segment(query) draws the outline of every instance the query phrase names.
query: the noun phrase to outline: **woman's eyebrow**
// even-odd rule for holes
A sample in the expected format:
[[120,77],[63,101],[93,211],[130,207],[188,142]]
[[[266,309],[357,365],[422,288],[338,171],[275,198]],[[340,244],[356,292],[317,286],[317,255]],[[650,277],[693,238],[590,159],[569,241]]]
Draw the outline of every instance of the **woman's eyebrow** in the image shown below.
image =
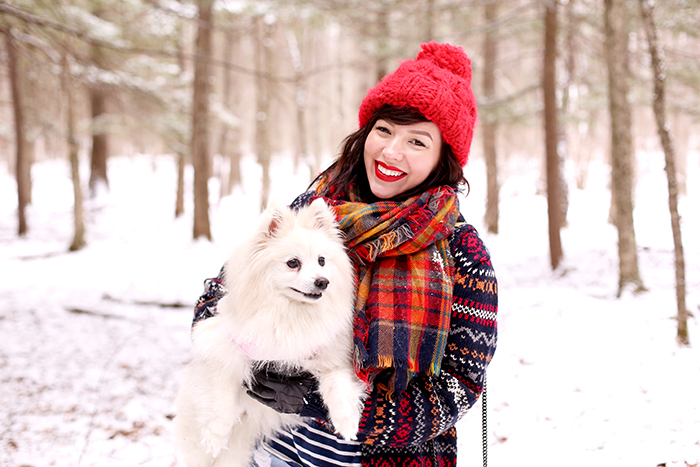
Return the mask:
[[433,140],[432,136],[429,132],[421,130],[412,130],[412,133],[416,134],[421,135],[427,136],[432,142]]

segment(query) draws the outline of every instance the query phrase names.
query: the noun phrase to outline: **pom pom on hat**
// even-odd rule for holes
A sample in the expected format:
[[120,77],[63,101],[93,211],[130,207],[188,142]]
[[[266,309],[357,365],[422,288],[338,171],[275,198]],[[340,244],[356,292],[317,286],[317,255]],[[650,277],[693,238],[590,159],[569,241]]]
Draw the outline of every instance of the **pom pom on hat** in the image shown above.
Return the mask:
[[477,116],[477,104],[471,88],[472,74],[470,60],[461,47],[433,42],[421,44],[422,49],[413,60],[407,60],[401,63],[395,72],[384,77],[375,87],[370,90],[360,106],[359,117],[360,128],[365,125],[377,109],[386,104],[398,107],[413,107],[438,126],[445,142],[448,143],[462,166],[467,162]]
[[456,75],[467,80],[467,84],[470,85],[472,76],[470,60],[466,55],[461,48],[447,44],[439,44],[435,42],[431,42],[422,44],[422,50],[416,55],[416,60],[423,60],[421,59],[431,60],[440,68],[450,71]]

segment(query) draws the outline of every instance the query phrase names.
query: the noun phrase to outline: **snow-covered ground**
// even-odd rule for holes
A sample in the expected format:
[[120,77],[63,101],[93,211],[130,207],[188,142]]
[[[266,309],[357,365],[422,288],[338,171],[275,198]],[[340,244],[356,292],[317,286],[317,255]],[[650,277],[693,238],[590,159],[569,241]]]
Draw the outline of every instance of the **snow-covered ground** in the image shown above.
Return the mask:
[[[16,238],[16,199],[14,182],[6,167],[0,166],[0,466],[178,466],[169,437],[174,399],[188,357],[190,318],[204,278],[215,275],[247,223],[259,210],[259,168],[246,160],[247,182],[243,189],[220,201],[212,194],[212,242],[191,240],[191,200],[185,219],[174,220],[175,168],[171,157],[140,156],[110,160],[110,192],[86,203],[89,247],[77,253],[66,252],[72,238],[72,191],[67,164],[62,160],[35,164],[33,202],[29,213],[30,233],[25,239]],[[692,348],[679,348],[675,342],[675,302],[673,252],[662,154],[644,154],[640,160],[635,217],[641,274],[649,292],[617,298],[616,230],[608,224],[607,169],[593,163],[587,190],[571,190],[568,226],[562,233],[565,261],[555,273],[549,267],[545,198],[538,192],[537,164],[510,167],[503,171],[500,235],[487,235],[481,226],[484,202],[484,168],[477,159],[466,169],[473,191],[462,203],[463,214],[481,230],[493,257],[500,285],[499,347],[488,374],[490,466],[691,466],[700,464],[700,242],[700,174],[697,153],[689,161],[688,191],[681,204],[687,273],[688,309],[696,316],[689,320]],[[480,406],[460,422],[460,467],[481,463]],[[309,174],[294,175],[291,166],[278,160],[273,173],[273,198],[288,202],[305,188]]]

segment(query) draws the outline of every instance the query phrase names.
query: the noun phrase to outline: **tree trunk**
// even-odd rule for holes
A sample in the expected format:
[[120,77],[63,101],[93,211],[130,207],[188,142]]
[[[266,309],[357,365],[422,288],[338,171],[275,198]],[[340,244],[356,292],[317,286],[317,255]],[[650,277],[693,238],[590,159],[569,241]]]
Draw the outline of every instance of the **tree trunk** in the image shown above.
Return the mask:
[[563,219],[560,157],[558,151],[558,136],[556,89],[556,54],[557,18],[558,0],[546,1],[545,23],[543,81],[545,142],[549,231],[550,257],[552,269],[556,269],[563,256],[560,232],[563,223]]
[[[175,213],[175,217],[178,218],[184,214],[184,181],[185,169],[187,162],[187,156],[180,149],[176,150],[177,164],[176,200]],[[179,74],[182,75],[185,71],[185,63],[182,31],[180,28],[179,32],[180,34],[178,38],[178,56]]]
[[287,35],[289,49],[295,73],[294,87],[295,97],[296,116],[297,138],[297,149],[294,156],[294,165],[297,171],[302,161],[308,157],[308,150],[306,126],[306,100],[307,94],[303,74],[304,68],[301,50],[299,43],[294,32],[290,30]]
[[609,103],[611,126],[611,160],[612,170],[611,179],[614,223],[618,231],[619,276],[618,297],[627,285],[633,286],[635,292],[643,291],[644,287],[639,273],[636,241],[633,216],[633,179],[632,160],[633,154],[631,130],[631,112],[628,100],[628,65],[627,34],[625,28],[624,0],[605,0],[606,59],[608,70]]
[[192,117],[192,130],[191,151],[194,168],[194,216],[193,239],[204,237],[211,240],[210,223],[209,219],[208,180],[210,175],[208,122],[209,81],[209,61],[212,51],[211,42],[213,14],[213,0],[198,0],[198,32],[195,46],[197,59],[195,63]]
[[297,170],[302,160],[306,160],[308,156],[308,150],[306,124],[306,91],[303,84],[303,78],[299,75],[295,78],[296,98],[296,112],[297,134],[297,150],[295,156],[295,168]]
[[83,197],[81,185],[79,165],[79,146],[74,115],[73,83],[71,78],[68,58],[65,54],[62,61],[63,69],[63,84],[67,108],[67,141],[69,152],[69,157],[74,196],[74,237],[68,251],[77,251],[86,246],[85,237],[85,228],[83,210]]
[[231,194],[234,188],[242,185],[241,157],[242,155],[240,145],[240,139],[241,129],[240,127],[235,130],[236,139],[235,137],[236,145],[231,149],[230,156],[228,184],[228,192],[225,194]]
[[665,87],[664,82],[666,73],[658,42],[656,26],[653,15],[653,5],[646,0],[639,0],[640,7],[649,45],[649,50],[654,81],[653,94],[654,92],[653,106],[658,132],[665,156],[669,198],[669,208],[670,212],[674,245],[676,282],[677,316],[677,341],[682,345],[686,346],[690,345],[687,321],[688,313],[686,306],[685,266],[680,221],[678,210],[678,188],[676,180],[676,169],[674,149],[670,132],[667,122],[665,107]]
[[[576,38],[580,30],[581,19],[575,10],[575,0],[569,0],[565,7],[566,29],[566,35],[564,39],[566,82],[562,91],[562,103],[561,107],[565,120],[573,123],[564,126],[561,136],[565,144],[566,149],[565,153],[568,159],[573,162],[575,169],[574,179],[577,188],[583,190],[586,186],[591,155],[591,151],[588,146],[585,133],[581,131],[581,127],[578,123],[577,112],[580,106],[578,96],[573,98],[576,86],[579,81],[577,74],[577,60],[579,49]],[[564,183],[565,191],[568,195],[568,184]],[[565,226],[567,223],[567,215],[565,212],[564,219]],[[568,196],[566,197],[567,207],[566,212],[568,212]],[[589,116],[595,113],[591,110]],[[588,128],[595,128],[592,124]]]
[[676,109],[671,110],[671,115],[667,117],[673,130],[673,142],[676,166],[676,182],[679,196],[683,196],[687,194],[687,168],[689,148],[693,131],[692,116],[680,109]]
[[[107,188],[108,187],[107,162],[109,149],[108,146],[108,136],[105,128],[105,124],[104,120],[107,115],[107,94],[99,82],[89,88],[92,124],[91,172],[89,182],[90,189],[93,196],[97,195],[98,186],[102,184]],[[92,59],[97,66],[101,68],[103,61],[102,52],[98,46],[92,46]]]
[[266,207],[269,201],[270,193],[270,178],[271,146],[269,136],[269,127],[271,122],[270,113],[270,83],[272,55],[271,45],[273,24],[266,24],[265,19],[261,18],[259,22],[261,27],[256,41],[257,51],[256,55],[258,60],[257,69],[260,75],[257,81],[257,108],[256,131],[256,145],[258,161],[262,169],[261,208]]
[[[230,125],[226,120],[222,125],[219,137],[219,149],[218,151],[222,158],[222,165],[220,191],[220,198],[230,195],[234,186],[240,184],[240,154],[237,146],[240,140],[240,137],[233,137],[233,144],[229,137],[231,132]],[[232,92],[232,78],[230,69],[223,69],[223,93],[222,98],[223,104],[227,111],[231,114],[234,107],[233,102],[237,94]],[[225,47],[226,53],[224,60],[228,63],[232,63],[233,57],[233,52],[236,48],[238,43],[238,38],[233,31],[226,31]],[[241,129],[237,128],[233,130],[239,134]]]
[[[345,128],[347,112],[345,104],[345,95],[349,93],[349,87],[347,81],[345,67],[338,67],[336,71],[336,75],[335,79],[338,99],[337,102],[337,109],[338,121],[342,123],[331,133],[332,137],[332,141],[341,141],[346,135],[341,129]],[[347,58],[347,52],[345,48],[346,39],[346,35],[344,31],[344,25],[340,28],[337,44],[335,44],[333,56],[337,63],[343,63]],[[313,160],[319,163],[314,162],[314,166],[319,168],[310,172],[310,177],[312,181],[320,171],[321,159],[320,155],[314,154]],[[354,81],[353,86],[357,85]]]
[[[498,124],[492,116],[486,116],[482,122],[483,148],[486,165],[487,183],[487,196],[485,216],[485,222],[487,231],[495,234],[499,233],[499,194],[500,190],[498,178],[497,149],[497,132]],[[498,43],[497,35],[494,29],[494,25],[497,18],[498,3],[494,1],[485,5],[485,16],[486,30],[483,47],[484,66],[483,81],[483,96],[486,101],[492,101],[495,97],[495,66],[497,61]]]
[[425,37],[424,42],[429,42],[434,40],[434,27],[435,5],[435,0],[427,0],[426,4],[425,23]]
[[[562,114],[568,122],[570,115],[570,100],[569,91],[573,83],[573,78],[575,74],[575,63],[574,59],[576,51],[574,36],[575,31],[573,10],[575,0],[568,0],[565,9],[566,33],[564,40],[567,53],[565,58],[566,84],[563,86],[561,103],[558,113],[559,115],[558,120],[560,120]],[[565,159],[569,157],[571,145],[567,137],[567,129],[568,125],[557,125],[559,144],[559,176],[560,180],[559,184],[560,188],[561,226],[562,228],[568,225],[569,189],[564,169],[565,165]],[[557,29],[561,29],[558,25]]]
[[389,12],[387,6],[382,6],[377,13],[377,24],[376,53],[375,57],[376,63],[376,82],[378,82],[389,72],[387,63],[390,52],[390,40],[391,34],[389,22]]
[[176,154],[177,159],[177,176],[176,197],[175,218],[179,217],[184,214],[184,181],[185,167],[187,162],[186,159],[186,154],[179,152]]
[[[309,182],[312,182],[322,170],[323,160],[323,155],[325,151],[322,131],[312,131],[307,133],[308,143],[307,149],[310,155],[309,161],[310,173]],[[307,50],[312,50],[312,62],[320,61],[323,50],[324,51],[327,39],[323,33],[318,31],[310,31],[308,41]],[[324,114],[321,110],[317,96],[314,111],[307,113],[307,117],[309,121],[309,127],[314,129],[327,128],[328,123],[328,119],[324,118]],[[342,54],[347,53],[343,46],[342,40],[337,44],[335,56],[337,63],[342,63],[348,58]],[[339,67],[339,96],[342,95],[342,88],[348,85],[348,82],[343,80],[343,67]],[[347,135],[342,130],[340,137],[336,131],[340,129],[335,127],[331,133],[334,141],[339,141]],[[322,86],[318,77],[312,79],[311,89],[316,89]],[[357,111],[356,107],[353,111]]]
[[[228,139],[230,146],[227,147],[227,151],[229,163],[229,168],[226,195],[230,195],[234,188],[242,185],[241,159],[242,157],[242,126],[239,120],[237,125],[228,132],[233,134]],[[238,81],[232,79],[230,72],[227,72],[230,88],[230,98],[226,99],[227,105],[229,105],[232,112],[239,116],[242,112],[241,104],[242,100],[242,93]],[[242,53],[241,46],[241,35],[234,35],[229,43],[232,54],[231,61],[233,57]]]
[[26,208],[30,201],[30,162],[25,138],[24,125],[24,111],[22,97],[21,83],[24,79],[19,62],[17,43],[11,29],[6,29],[5,33],[8,55],[8,68],[10,80],[15,126],[16,166],[15,164],[18,201],[18,236],[24,236],[28,231],[28,225],[26,215]]

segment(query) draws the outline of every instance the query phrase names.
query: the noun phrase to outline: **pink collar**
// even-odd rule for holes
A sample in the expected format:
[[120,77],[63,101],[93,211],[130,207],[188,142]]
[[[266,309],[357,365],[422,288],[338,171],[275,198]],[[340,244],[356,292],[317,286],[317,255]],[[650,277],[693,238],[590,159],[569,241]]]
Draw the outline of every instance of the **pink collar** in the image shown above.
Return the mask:
[[[266,361],[279,360],[285,360],[276,356],[268,355],[264,355],[253,343],[249,342],[240,342],[233,338],[232,337],[232,341],[236,347],[237,347],[252,360],[259,361],[268,360]],[[318,352],[316,351],[312,351],[307,355],[301,358],[303,360],[311,358]]]
[[251,359],[254,360],[269,360],[263,356],[260,352],[254,344],[250,342],[240,342],[232,338],[232,341],[236,347],[237,347]]

